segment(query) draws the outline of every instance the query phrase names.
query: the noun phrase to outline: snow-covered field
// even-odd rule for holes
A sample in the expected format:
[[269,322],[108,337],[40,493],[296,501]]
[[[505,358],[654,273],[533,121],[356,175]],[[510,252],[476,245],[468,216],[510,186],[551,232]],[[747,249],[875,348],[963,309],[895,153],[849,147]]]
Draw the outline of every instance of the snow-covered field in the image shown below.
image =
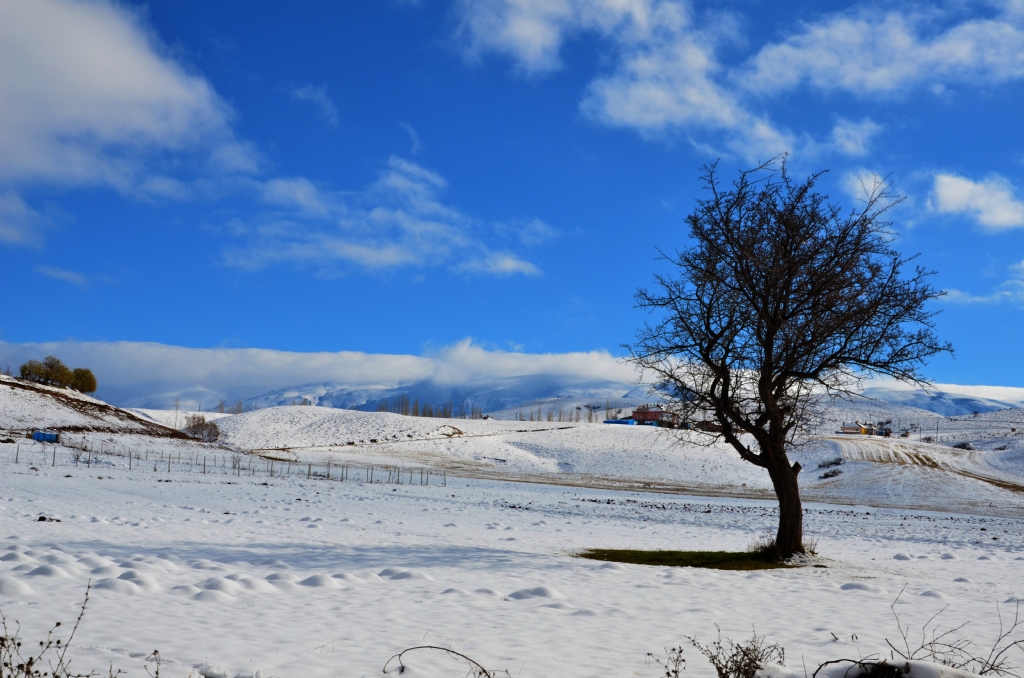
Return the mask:
[[[514,676],[661,676],[663,672],[646,658],[693,635],[710,642],[719,624],[725,637],[748,638],[752,629],[786,648],[787,664],[801,675],[828,659],[888,653],[885,639],[899,638],[889,605],[905,587],[896,609],[916,631],[938,610],[943,628],[971,622],[961,635],[982,643],[993,640],[998,630],[997,603],[1005,615],[1024,594],[1024,451],[1014,413],[941,420],[939,435],[972,442],[975,451],[920,440],[820,436],[793,453],[801,463],[807,534],[818,540],[819,566],[749,573],[608,564],[574,558],[573,552],[590,547],[737,550],[774,531],[775,511],[766,477],[727,450],[645,427],[482,420],[442,420],[305,407],[280,407],[220,418],[221,447],[159,436],[156,431],[85,422],[76,436],[98,450],[97,436],[122,452],[74,458],[75,450],[16,439],[0,445],[0,602],[8,619],[21,621],[23,639],[37,641],[54,621],[72,622],[88,581],[94,585],[88,611],[75,639],[76,669],[105,671],[108,664],[143,677],[147,655],[159,648],[165,676],[376,676],[391,654],[415,645],[447,646]],[[64,399],[51,400],[0,388],[0,428],[27,428],[74,417]],[[464,675],[467,667],[426,651],[407,655],[408,676]],[[714,671],[691,649],[686,674],[711,677]],[[381,482],[401,469],[402,484]],[[378,483],[362,482],[372,466]]]
[[[147,653],[160,649],[164,676],[187,676],[193,669],[207,676],[375,676],[391,654],[415,645],[434,644],[462,651],[488,666],[523,676],[660,676],[644,658],[691,635],[711,641],[717,623],[728,638],[748,638],[751,628],[786,647],[789,666],[812,668],[825,659],[885,652],[885,638],[897,638],[889,607],[899,590],[907,587],[896,610],[917,627],[946,605],[941,621],[951,626],[971,621],[965,635],[981,642],[995,637],[997,603],[1005,613],[1024,592],[1024,534],[1020,520],[856,507],[810,506],[806,521],[827,566],[749,573],[608,564],[574,558],[571,551],[588,547],[741,549],[774,526],[772,502],[684,497],[449,478],[448,487],[252,478],[112,469],[31,469],[6,466],[0,484],[4,530],[0,562],[0,601],[8,618],[20,620],[24,639],[38,639],[54,620],[72,621],[88,580],[93,582],[92,601],[76,640],[76,665],[104,670],[108,663],[141,677]],[[441,656],[408,655],[409,676],[463,675],[465,669]],[[712,677],[712,669],[691,651],[687,674]],[[40,514],[63,522],[37,522]]]

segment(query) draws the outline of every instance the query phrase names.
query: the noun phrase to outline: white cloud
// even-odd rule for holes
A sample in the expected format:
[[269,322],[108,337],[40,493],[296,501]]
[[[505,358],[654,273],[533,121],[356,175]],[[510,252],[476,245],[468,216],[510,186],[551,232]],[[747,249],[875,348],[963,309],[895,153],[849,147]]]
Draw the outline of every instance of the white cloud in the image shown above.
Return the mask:
[[36,268],[36,271],[48,277],[70,283],[82,287],[88,286],[88,281],[86,277],[79,273],[68,270],[50,266],[41,266]]
[[187,190],[176,179],[162,176],[159,169],[168,155],[195,159],[193,171],[220,163],[235,170],[250,171],[256,162],[251,147],[235,139],[229,126],[231,112],[203,78],[188,71],[172,59],[131,11],[109,2],[64,0],[6,0],[0,3],[0,176],[0,189],[5,188],[6,217],[0,217],[0,238],[10,243],[39,240],[30,218],[11,226],[12,192],[35,184],[104,185],[132,195],[181,197]]
[[623,39],[634,40],[650,31],[652,23],[669,20],[668,14],[678,5],[644,0],[459,0],[458,7],[461,17],[460,33],[467,55],[474,59],[484,52],[497,52],[512,57],[520,70],[529,74],[550,72],[560,67],[560,50],[566,37],[588,29],[604,34],[618,33]]
[[541,275],[541,271],[533,264],[508,253],[495,253],[484,258],[467,262],[461,265],[458,269],[469,272],[477,272],[501,276],[506,276],[516,274],[521,274],[529,276],[536,276]]
[[937,17],[892,11],[882,14],[873,8],[854,12],[830,15],[820,21],[806,24],[798,32],[781,42],[766,45],[751,60],[739,79],[747,89],[766,94],[777,94],[804,84],[826,91],[844,90],[859,95],[898,94],[919,86],[943,87],[948,84],[998,83],[1024,76],[1024,32],[1010,21],[1001,18],[968,20],[943,29],[936,29]]
[[1024,226],[1024,202],[1015,198],[1013,186],[1003,177],[995,175],[979,182],[951,174],[936,174],[933,191],[929,204],[932,209],[941,213],[970,215],[976,219],[978,223],[992,230],[1000,230]]
[[[282,210],[264,215],[249,227],[233,222],[231,230],[248,240],[245,244],[226,253],[227,264],[254,270],[278,262],[313,265],[327,271],[340,264],[353,264],[370,270],[412,266],[450,265],[459,270],[503,276],[515,274],[538,275],[541,271],[533,264],[506,252],[492,251],[490,243],[508,230],[499,225],[489,226],[444,203],[442,196],[448,184],[439,174],[400,157],[391,157],[377,180],[363,191],[342,193],[323,190],[304,177],[280,178],[254,184],[261,200]],[[539,238],[545,231],[537,226],[524,229],[521,239]]]
[[841,118],[837,122],[832,133],[832,144],[841,153],[851,156],[863,156],[868,154],[872,140],[883,128],[868,117],[858,121],[853,121]]
[[38,243],[39,229],[49,221],[41,214],[30,207],[13,191],[0,191],[0,242],[4,243],[25,245]]
[[338,123],[338,116],[337,109],[332,99],[327,93],[325,86],[315,87],[311,85],[301,87],[291,90],[291,96],[294,100],[305,101],[312,103],[318,108],[322,116],[326,119],[329,124],[333,126]]
[[422,149],[422,145],[418,134],[415,128],[407,122],[400,122],[399,125],[409,136],[411,142],[410,155],[417,155]]
[[637,374],[633,367],[604,351],[540,354],[487,350],[467,339],[427,356],[335,352],[303,353],[256,349],[199,349],[138,342],[59,342],[15,344],[0,341],[0,365],[18,366],[21,362],[54,354],[71,366],[88,366],[96,373],[100,386],[99,396],[116,403],[136,402],[160,393],[191,389],[209,392],[210,400],[244,398],[286,387],[314,383],[339,382],[354,386],[397,384],[425,380],[454,384],[529,375],[548,374],[590,380],[636,381]]
[[953,304],[966,305],[991,305],[1003,302],[1009,302],[1019,305],[1024,305],[1024,259],[1022,261],[1009,267],[1010,275],[1001,285],[999,289],[987,295],[974,295],[954,289],[946,290],[946,299]]
[[715,41],[733,30],[730,24],[693,26],[688,3],[675,0],[463,0],[459,5],[463,18],[460,34],[471,56],[490,51],[511,57],[521,71],[535,76],[560,68],[559,52],[566,38],[586,32],[600,36],[613,46],[616,66],[611,71],[592,80],[579,107],[586,116],[605,125],[632,129],[649,138],[677,132],[720,135],[726,148],[748,159],[764,158],[795,149],[798,139],[774,126],[767,118],[751,113],[730,89],[719,82],[724,72],[715,55]]

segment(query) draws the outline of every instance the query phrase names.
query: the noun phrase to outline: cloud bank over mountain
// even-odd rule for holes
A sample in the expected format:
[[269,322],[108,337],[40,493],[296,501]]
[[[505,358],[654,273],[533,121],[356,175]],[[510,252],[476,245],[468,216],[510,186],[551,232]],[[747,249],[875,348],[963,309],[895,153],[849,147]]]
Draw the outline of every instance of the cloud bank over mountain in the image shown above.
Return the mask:
[[90,367],[96,374],[101,388],[96,395],[114,404],[128,406],[173,407],[174,397],[210,408],[220,400],[252,399],[269,392],[313,384],[333,384],[337,388],[392,391],[403,385],[429,383],[441,386],[476,384],[498,380],[543,375],[563,386],[593,382],[618,382],[630,386],[639,382],[636,369],[606,351],[534,354],[485,349],[468,339],[425,356],[376,354],[350,351],[305,353],[245,348],[191,348],[139,342],[85,342],[69,341],[19,344],[0,342],[0,369],[9,365],[15,374],[21,362],[54,354],[70,365]]

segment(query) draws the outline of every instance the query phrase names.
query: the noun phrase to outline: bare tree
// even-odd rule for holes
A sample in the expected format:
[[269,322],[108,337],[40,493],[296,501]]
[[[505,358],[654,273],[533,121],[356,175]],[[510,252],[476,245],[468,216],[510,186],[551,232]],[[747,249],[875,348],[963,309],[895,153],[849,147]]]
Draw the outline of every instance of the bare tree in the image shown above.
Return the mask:
[[205,417],[200,414],[187,414],[185,417],[185,425],[181,430],[185,433],[193,438],[207,442],[215,442],[219,437],[219,428],[214,421],[208,421]]
[[708,195],[687,218],[692,245],[672,256],[662,254],[675,268],[675,275],[658,275],[656,291],[637,290],[637,305],[658,315],[658,321],[644,325],[630,349],[633,362],[654,374],[670,408],[689,421],[712,420],[702,427],[706,441],[725,440],[745,460],[767,470],[780,504],[779,523],[773,549],[780,558],[804,551],[802,513],[797,477],[801,467],[786,456],[810,410],[825,397],[848,395],[860,377],[873,373],[915,383],[925,383],[918,371],[928,357],[953,348],[937,340],[926,303],[944,294],[927,284],[931,273],[917,266],[905,277],[903,271],[912,260],[892,249],[893,236],[882,216],[898,201],[884,181],[865,187],[864,207],[846,214],[813,189],[822,172],[798,183],[788,176],[784,155],[740,175],[731,187],[722,185],[714,165],[704,167],[702,177]]

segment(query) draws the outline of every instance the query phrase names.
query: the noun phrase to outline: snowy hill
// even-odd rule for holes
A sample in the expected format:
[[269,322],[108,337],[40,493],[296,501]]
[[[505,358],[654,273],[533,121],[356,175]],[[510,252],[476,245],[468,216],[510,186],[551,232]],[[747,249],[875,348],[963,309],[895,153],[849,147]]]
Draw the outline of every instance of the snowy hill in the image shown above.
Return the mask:
[[74,433],[129,433],[164,438],[183,437],[171,429],[76,391],[27,382],[0,375],[0,428],[19,431],[46,430]]
[[541,374],[496,379],[467,383],[446,384],[434,381],[421,381],[409,384],[349,385],[338,383],[312,384],[275,390],[243,401],[247,409],[299,404],[307,404],[325,407],[374,411],[380,406],[404,397],[421,405],[439,406],[451,402],[455,412],[463,411],[470,413],[474,407],[501,418],[514,418],[519,409],[530,410],[540,406],[545,413],[550,409],[557,410],[560,404],[566,411],[589,404],[597,407],[628,408],[657,400],[647,393],[649,387],[632,383],[604,380],[582,380],[566,375]]
[[1008,387],[966,386],[947,384],[936,384],[934,388],[926,390],[913,388],[900,384],[868,387],[862,393],[866,397],[925,410],[944,416],[953,416],[1024,407],[1024,389]]

